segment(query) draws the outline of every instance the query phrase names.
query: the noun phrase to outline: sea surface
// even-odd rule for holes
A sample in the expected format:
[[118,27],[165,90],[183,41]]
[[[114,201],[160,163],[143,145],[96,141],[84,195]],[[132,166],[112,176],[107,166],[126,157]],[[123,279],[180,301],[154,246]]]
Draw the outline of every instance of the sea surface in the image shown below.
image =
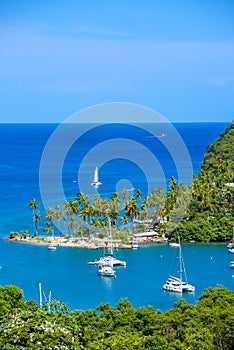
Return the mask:
[[[44,204],[48,201],[60,204],[60,200],[73,198],[79,190],[86,188],[92,200],[97,190],[90,186],[95,166],[99,166],[99,174],[102,185],[98,190],[101,196],[110,197],[111,193],[121,190],[122,186],[142,190],[146,196],[150,188],[161,186],[166,189],[171,175],[188,184],[191,174],[185,171],[190,166],[181,155],[187,150],[192,166],[192,173],[197,175],[207,146],[225,130],[229,123],[174,123],[175,133],[171,133],[153,125],[149,126],[142,124],[139,128],[126,125],[114,125],[82,128],[81,138],[70,143],[71,129],[59,138],[50,150],[50,159],[43,178],[50,194],[47,198],[42,198],[40,191],[40,167],[42,156],[49,148],[48,140],[59,125],[53,124],[0,124],[0,183],[1,189],[0,212],[0,239],[8,236],[11,231],[20,231],[27,228],[32,234],[32,213],[28,206],[28,202],[32,197],[37,199],[41,214],[45,212]],[[52,297],[67,302],[70,309],[84,309],[94,308],[103,302],[110,303],[114,307],[120,298],[127,297],[135,307],[152,305],[163,310],[169,309],[180,296],[162,291],[162,286],[168,275],[178,271],[177,249],[167,245],[147,246],[135,250],[127,249],[114,252],[119,258],[126,261],[127,268],[116,268],[116,279],[104,278],[97,275],[97,267],[88,265],[88,261],[99,258],[104,252],[99,250],[89,250],[82,248],[59,247],[54,253],[43,246],[11,242],[0,240],[0,285],[17,285],[24,290],[25,299],[39,300],[38,282],[41,282],[46,297],[52,290]],[[234,286],[234,271],[228,267],[231,256],[227,251],[226,245],[183,244],[182,248],[189,282],[197,287],[194,295],[189,294],[183,295],[188,302],[195,303],[205,287],[222,284],[232,290]],[[61,167],[61,183],[64,199],[59,191],[57,167],[61,151],[65,154]],[[153,162],[157,162],[157,176],[152,175]],[[42,234],[45,223],[42,219],[38,229]],[[165,142],[160,144],[160,137]],[[121,143],[115,144],[121,139]]]

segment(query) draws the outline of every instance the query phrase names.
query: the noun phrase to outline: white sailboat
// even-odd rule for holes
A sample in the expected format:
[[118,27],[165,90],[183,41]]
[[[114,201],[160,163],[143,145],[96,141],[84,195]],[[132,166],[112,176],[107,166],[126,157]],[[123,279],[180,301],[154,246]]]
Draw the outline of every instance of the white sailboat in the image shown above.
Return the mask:
[[[179,293],[188,292],[195,292],[195,287],[187,282],[187,277],[186,275],[184,263],[181,248],[180,239],[178,236],[179,252],[179,277],[171,276],[169,276],[166,282],[163,286],[163,290]],[[183,278],[184,276],[184,280],[183,282]]]
[[96,166],[94,173],[94,178],[92,183],[90,184],[93,186],[97,187],[103,184],[99,181],[98,173],[98,169]]

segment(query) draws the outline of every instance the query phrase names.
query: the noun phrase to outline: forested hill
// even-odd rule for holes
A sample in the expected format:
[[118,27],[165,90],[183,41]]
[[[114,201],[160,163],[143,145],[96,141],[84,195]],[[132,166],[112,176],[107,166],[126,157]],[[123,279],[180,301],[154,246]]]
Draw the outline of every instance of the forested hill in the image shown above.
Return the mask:
[[211,144],[207,148],[207,152],[204,157],[200,170],[199,175],[193,179],[192,186],[192,198],[188,214],[187,221],[180,224],[180,234],[183,239],[195,239],[199,241],[226,241],[231,239],[232,235],[232,227],[234,227],[234,120],[231,125]]
[[212,144],[207,147],[207,152],[204,157],[201,167],[200,172],[198,177],[202,182],[202,178],[205,177],[208,183],[214,183],[218,186],[227,187],[227,184],[234,183],[234,120],[231,125],[222,133],[219,138],[215,140]]

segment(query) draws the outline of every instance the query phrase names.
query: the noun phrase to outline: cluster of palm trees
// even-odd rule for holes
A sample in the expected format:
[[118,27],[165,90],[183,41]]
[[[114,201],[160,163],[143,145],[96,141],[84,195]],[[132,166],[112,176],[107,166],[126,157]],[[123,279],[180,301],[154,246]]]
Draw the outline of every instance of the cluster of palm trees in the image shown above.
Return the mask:
[[[135,191],[134,195],[130,196],[128,191],[124,188],[120,193],[114,192],[109,198],[102,198],[97,192],[92,203],[90,197],[79,191],[74,199],[64,201],[63,206],[57,205],[53,208],[47,208],[45,215],[46,222],[43,230],[45,233],[54,235],[58,231],[65,235],[73,236],[86,235],[90,236],[91,234],[104,236],[109,234],[110,225],[113,230],[120,227],[130,228],[130,232],[134,232],[134,219],[144,220],[146,221],[150,219],[154,222],[158,222],[163,218],[169,219],[178,194],[178,189],[183,185],[178,185],[174,177],[171,177],[169,184],[169,190],[166,194],[161,188],[153,189],[146,197],[139,189]],[[28,203],[29,207],[32,211],[33,217],[33,234],[37,237],[39,223],[41,219],[41,215],[38,209],[38,202],[33,197]]]

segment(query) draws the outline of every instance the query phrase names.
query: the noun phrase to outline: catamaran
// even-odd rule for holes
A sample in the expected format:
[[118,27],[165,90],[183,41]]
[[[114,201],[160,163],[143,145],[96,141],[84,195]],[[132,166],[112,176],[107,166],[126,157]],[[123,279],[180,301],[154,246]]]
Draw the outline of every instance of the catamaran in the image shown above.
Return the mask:
[[94,173],[94,178],[92,183],[90,184],[93,186],[97,187],[103,184],[99,181],[98,173],[98,169],[96,166]]
[[118,259],[113,255],[113,246],[112,237],[111,226],[109,223],[110,227],[110,231],[109,235],[110,239],[110,246],[108,247],[110,251],[103,256],[98,259],[100,260],[90,261],[87,263],[90,265],[109,266],[113,267],[114,266],[122,266],[126,267],[126,262]]
[[[179,252],[179,277],[171,276],[169,276],[165,284],[163,284],[163,290],[180,293],[187,292],[193,292],[195,291],[195,287],[187,282],[187,278],[182,254],[180,239],[178,236]],[[183,282],[183,275],[185,280]]]

